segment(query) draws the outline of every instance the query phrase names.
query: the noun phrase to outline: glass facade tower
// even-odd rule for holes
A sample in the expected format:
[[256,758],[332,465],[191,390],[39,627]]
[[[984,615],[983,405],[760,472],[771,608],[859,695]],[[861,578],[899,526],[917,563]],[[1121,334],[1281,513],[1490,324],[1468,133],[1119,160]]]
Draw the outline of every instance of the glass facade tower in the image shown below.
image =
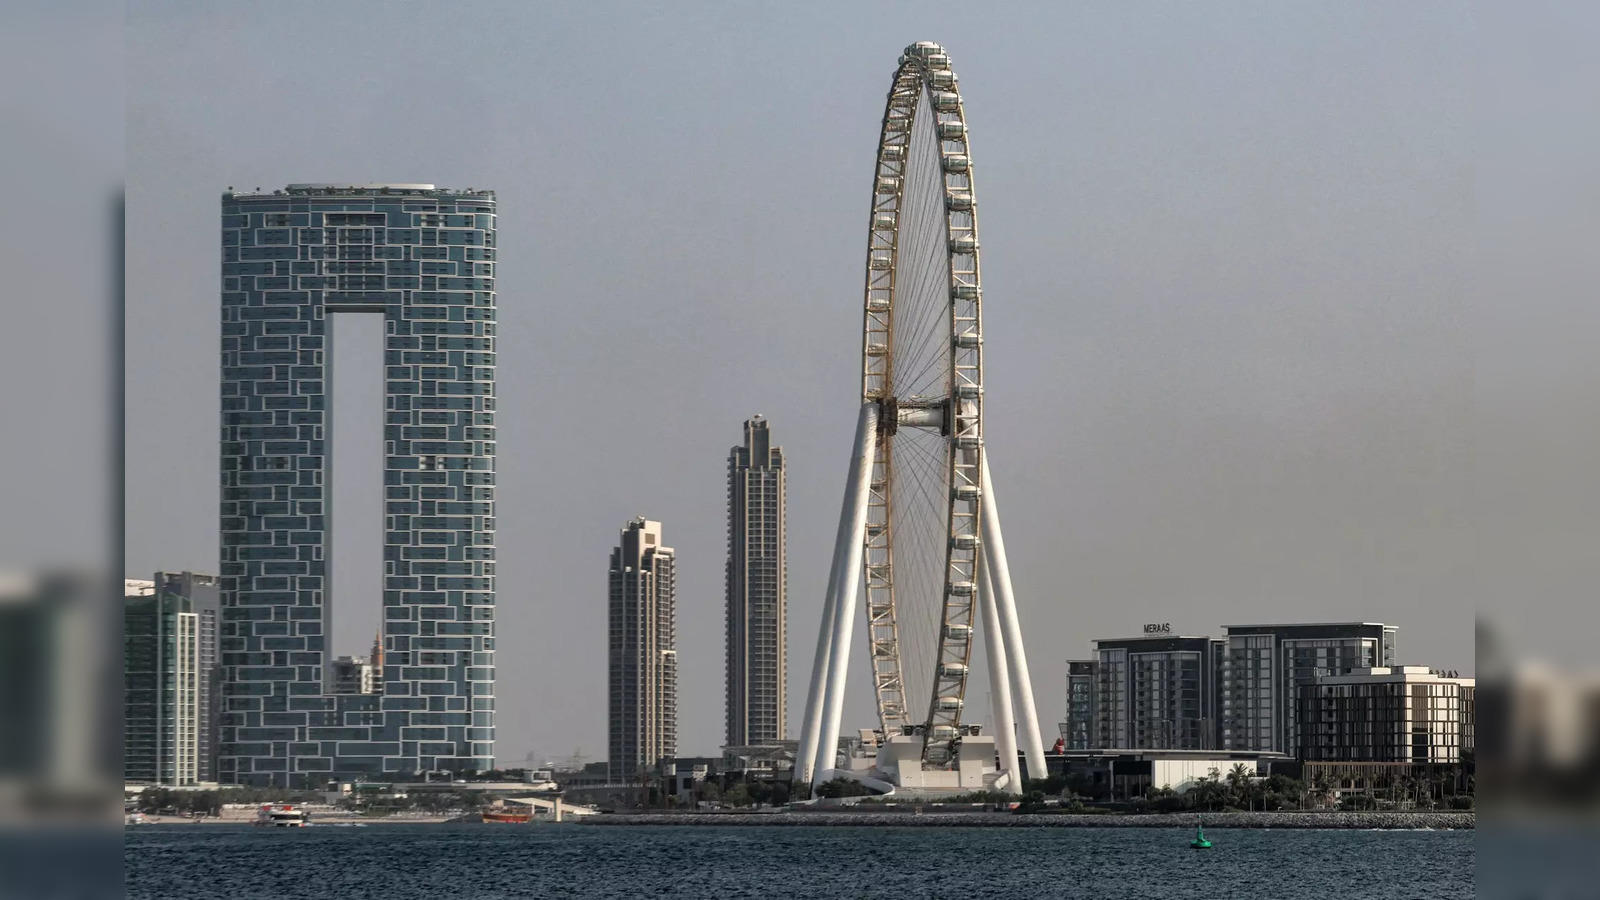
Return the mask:
[[[272,192],[223,194],[221,205],[221,575],[223,699],[219,779],[230,784],[305,786],[336,778],[492,769],[494,733],[495,198],[491,191],[450,191],[419,184],[347,185],[303,184]],[[331,546],[332,328],[339,313],[383,316],[383,510],[339,510],[338,514],[383,522],[382,694],[348,695],[332,690],[329,577],[337,551]]]
[[1098,662],[1094,660],[1067,661],[1066,703],[1067,717],[1060,730],[1064,750],[1084,750],[1094,748],[1097,740],[1096,705]]
[[1352,622],[1228,626],[1223,672],[1221,725],[1223,749],[1269,751],[1294,754],[1300,745],[1297,693],[1303,687],[1315,684],[1320,677],[1345,674],[1359,668],[1394,665],[1396,625]]
[[182,786],[215,780],[215,758],[218,594],[215,578],[187,573],[156,573],[153,581],[125,581],[123,636],[124,644],[124,776],[127,781]]
[[1206,637],[1163,636],[1096,640],[1095,685],[1093,704],[1095,718],[1094,747],[1175,750],[1215,749],[1216,745],[1217,694],[1216,677],[1220,642]]

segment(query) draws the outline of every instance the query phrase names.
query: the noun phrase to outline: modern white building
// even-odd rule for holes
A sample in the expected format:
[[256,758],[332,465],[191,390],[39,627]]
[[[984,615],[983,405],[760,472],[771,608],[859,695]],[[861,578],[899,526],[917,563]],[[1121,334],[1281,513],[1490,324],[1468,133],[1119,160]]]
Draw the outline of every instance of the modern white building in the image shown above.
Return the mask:
[[1222,780],[1242,764],[1248,777],[1267,775],[1274,766],[1287,760],[1283,754],[1212,750],[1161,750],[1130,748],[1104,748],[1084,751],[1067,751],[1051,756],[1051,773],[1066,776],[1080,782],[1086,794],[1108,799],[1123,799],[1147,795],[1150,790],[1166,788],[1181,794],[1210,779]]
[[1474,749],[1475,711],[1475,678],[1453,676],[1422,666],[1363,667],[1345,674],[1319,677],[1314,684],[1301,686],[1298,695],[1300,739],[1297,756],[1306,761],[1343,761],[1420,763],[1457,763]]
[[341,656],[335,658],[331,665],[331,692],[337,694],[373,694],[381,692],[380,664],[375,665],[369,656]]
[[375,635],[369,656],[337,656],[330,664],[329,681],[331,694],[364,694],[371,695],[383,693],[383,671],[384,659],[381,633]]
[[612,550],[609,577],[608,776],[612,784],[632,784],[664,758],[676,756],[677,671],[675,619],[675,551],[663,544],[661,523],[637,517],[622,529],[618,546]]

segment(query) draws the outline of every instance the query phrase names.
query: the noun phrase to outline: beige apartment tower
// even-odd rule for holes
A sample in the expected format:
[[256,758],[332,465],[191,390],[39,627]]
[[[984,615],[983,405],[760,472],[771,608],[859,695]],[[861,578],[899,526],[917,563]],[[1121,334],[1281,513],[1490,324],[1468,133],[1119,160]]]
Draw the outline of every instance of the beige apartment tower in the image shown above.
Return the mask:
[[732,447],[728,459],[728,543],[726,569],[726,746],[736,747],[778,744],[786,735],[787,648],[786,488],[783,449],[773,446],[768,420],[758,414],[744,423],[742,445]]
[[614,785],[635,783],[662,758],[676,756],[677,666],[675,643],[675,553],[663,544],[661,523],[638,517],[622,529],[618,546],[612,550],[609,574],[608,778]]

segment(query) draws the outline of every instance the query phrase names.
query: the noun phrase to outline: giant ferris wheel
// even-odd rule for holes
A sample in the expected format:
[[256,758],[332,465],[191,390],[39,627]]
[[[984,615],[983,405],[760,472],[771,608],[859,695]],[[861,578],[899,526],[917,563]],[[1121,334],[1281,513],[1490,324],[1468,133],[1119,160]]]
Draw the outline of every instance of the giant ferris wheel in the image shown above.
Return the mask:
[[880,734],[919,738],[924,767],[950,767],[970,726],[966,710],[974,635],[984,635],[996,740],[1002,772],[1017,764],[1014,722],[1019,711],[1029,773],[1043,778],[1042,747],[988,467],[984,430],[983,337],[977,208],[965,110],[949,57],[938,43],[918,42],[905,49],[889,90],[877,148],[867,246],[861,366],[861,408],[796,766],[795,780],[819,784],[833,766],[855,610],[862,597]]

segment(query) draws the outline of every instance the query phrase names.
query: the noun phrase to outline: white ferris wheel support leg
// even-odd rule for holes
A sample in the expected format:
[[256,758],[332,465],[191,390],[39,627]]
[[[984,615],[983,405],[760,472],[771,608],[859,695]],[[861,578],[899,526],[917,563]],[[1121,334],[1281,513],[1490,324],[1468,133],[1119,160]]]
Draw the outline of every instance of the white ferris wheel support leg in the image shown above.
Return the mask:
[[810,784],[821,727],[823,699],[827,678],[835,614],[835,594],[833,581],[830,576],[818,636],[817,645],[795,765],[791,784]]
[[814,751],[811,781],[813,788],[821,784],[826,773],[833,769],[841,723],[851,635],[862,567],[863,540],[868,507],[871,475],[876,451],[878,406],[874,401],[863,404],[857,426],[851,464],[839,525],[830,580],[833,610],[831,646],[828,653],[827,676],[821,709],[821,729]]
[[980,596],[988,671],[992,698],[997,753],[1001,778],[994,783],[997,789],[1021,789],[1021,780],[1018,776],[1018,761],[1014,712],[1009,680],[1008,663],[990,570],[983,565]]
[[984,452],[981,466],[981,495],[984,505],[981,520],[985,568],[989,570],[995,591],[1007,659],[1015,683],[1017,704],[1020,708],[1023,745],[1029,777],[1042,779],[1048,776],[1029,671],[1014,599],[1013,591],[988,462],[988,453]]

